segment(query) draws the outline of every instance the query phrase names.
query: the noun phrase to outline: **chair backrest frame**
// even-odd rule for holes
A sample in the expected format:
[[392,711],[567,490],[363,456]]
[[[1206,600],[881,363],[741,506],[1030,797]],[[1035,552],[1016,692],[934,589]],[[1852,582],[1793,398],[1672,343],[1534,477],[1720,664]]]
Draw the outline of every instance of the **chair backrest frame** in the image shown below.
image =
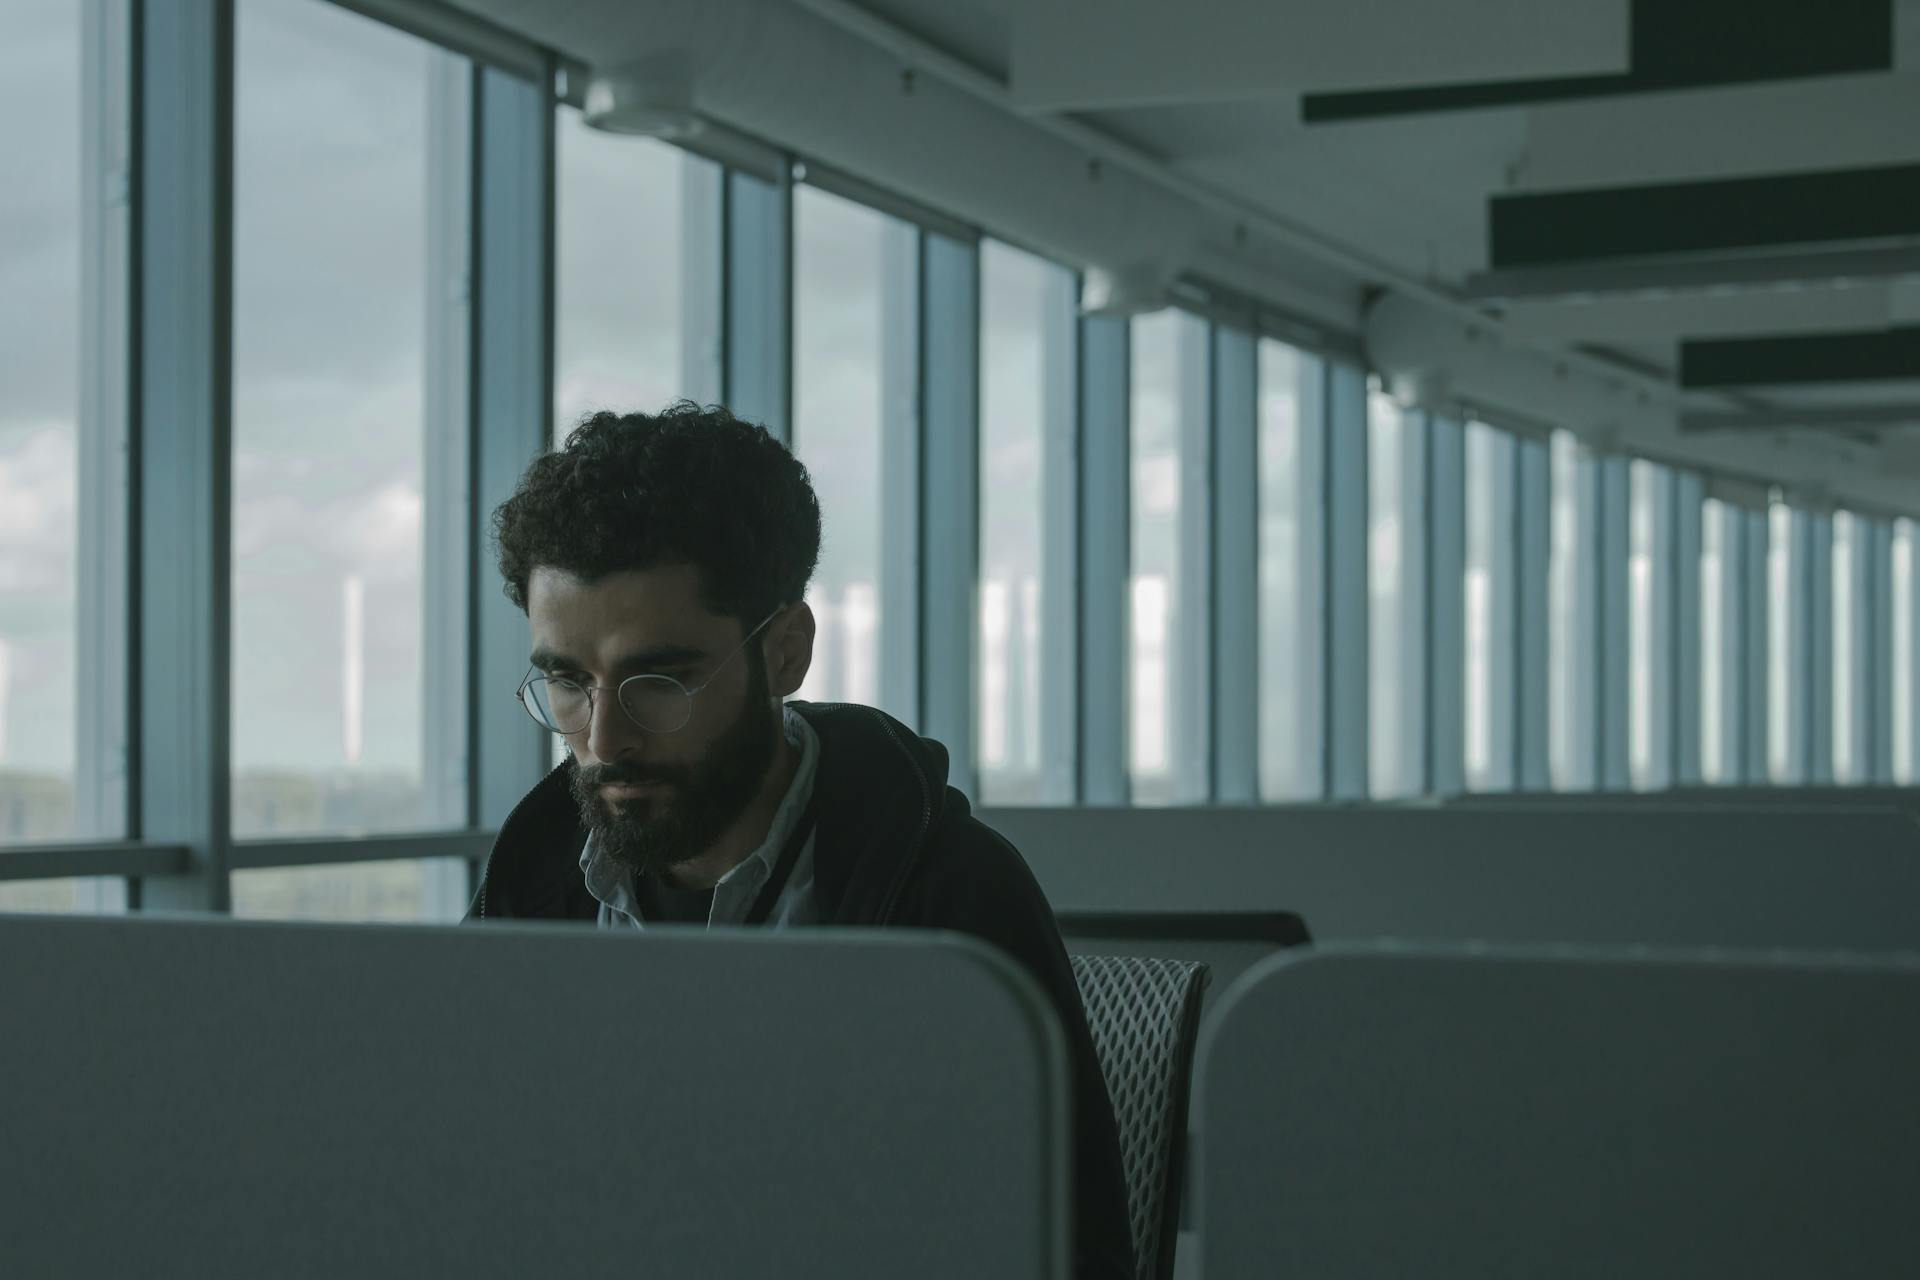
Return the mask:
[[[1119,1126],[1139,1280],[1167,1280],[1172,1274],[1185,1176],[1188,1118],[1203,996],[1210,977],[1210,967],[1199,962],[1129,956],[1075,954],[1072,959],[1102,1070]],[[1144,1043],[1126,1041],[1106,1014],[1116,992],[1136,991],[1144,981],[1169,985],[1166,1010],[1148,1022],[1133,1022],[1136,1034],[1145,1031]],[[1143,1108],[1128,1104],[1145,1087],[1161,1097],[1162,1106]],[[1164,1051],[1164,1067],[1153,1081],[1139,1082],[1137,1072],[1155,1067],[1156,1051]]]

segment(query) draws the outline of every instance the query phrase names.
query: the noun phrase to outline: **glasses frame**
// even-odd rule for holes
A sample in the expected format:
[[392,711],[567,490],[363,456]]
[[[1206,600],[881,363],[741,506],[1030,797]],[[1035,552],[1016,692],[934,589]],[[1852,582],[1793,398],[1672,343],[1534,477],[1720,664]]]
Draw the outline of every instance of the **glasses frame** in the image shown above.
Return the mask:
[[[532,667],[513,695],[541,728],[562,737],[570,737],[590,730],[597,712],[597,692],[613,691],[615,703],[630,722],[646,733],[679,733],[691,722],[695,709],[695,697],[708,688],[733,659],[746,649],[756,636],[790,606],[782,604],[748,632],[741,642],[720,661],[706,679],[696,686],[689,687],[673,677],[651,673],[642,673],[630,676],[611,687],[585,684],[570,680],[563,681],[580,688],[588,699],[588,716],[581,728],[571,731],[556,728],[540,716],[527,696],[527,690],[534,681],[556,679]],[[686,716],[677,726],[669,729],[656,728],[643,724],[626,708],[621,692],[636,680],[665,681],[678,687],[685,696]]]

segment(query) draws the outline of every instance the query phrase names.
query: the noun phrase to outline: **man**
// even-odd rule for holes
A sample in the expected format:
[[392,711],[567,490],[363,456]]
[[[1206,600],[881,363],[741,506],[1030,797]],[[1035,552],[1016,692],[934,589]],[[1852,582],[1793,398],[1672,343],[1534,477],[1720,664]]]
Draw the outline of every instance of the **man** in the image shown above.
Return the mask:
[[561,449],[535,461],[493,519],[506,592],[531,620],[531,669],[517,693],[531,716],[564,739],[569,758],[521,801],[503,825],[468,918],[525,917],[594,920],[607,929],[652,924],[894,926],[962,930],[1000,947],[1036,977],[1058,1010],[1070,1046],[1074,1095],[1075,1274],[1114,1280],[1135,1274],[1116,1123],[1070,966],[1049,906],[1017,850],[971,815],[966,798],[946,785],[946,751],[869,706],[783,704],[808,674],[815,631],[804,593],[819,556],[821,513],[805,469],[776,439],[726,412],[680,403],[657,416],[598,414],[580,424]]

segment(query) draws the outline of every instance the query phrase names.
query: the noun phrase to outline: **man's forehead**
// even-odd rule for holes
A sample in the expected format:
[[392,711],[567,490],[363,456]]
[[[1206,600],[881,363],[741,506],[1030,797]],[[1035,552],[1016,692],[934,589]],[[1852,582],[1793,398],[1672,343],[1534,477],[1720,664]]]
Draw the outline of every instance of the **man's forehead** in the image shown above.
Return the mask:
[[543,566],[529,575],[528,612],[534,647],[584,661],[663,648],[703,649],[725,625],[726,619],[709,611],[700,593],[698,572],[684,566],[622,572],[591,580]]

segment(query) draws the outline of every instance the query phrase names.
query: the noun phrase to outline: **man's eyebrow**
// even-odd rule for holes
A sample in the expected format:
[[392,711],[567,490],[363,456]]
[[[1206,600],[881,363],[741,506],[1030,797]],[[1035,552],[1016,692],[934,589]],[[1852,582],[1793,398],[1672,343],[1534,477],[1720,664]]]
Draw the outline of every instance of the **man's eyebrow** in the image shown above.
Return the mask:
[[[648,669],[692,665],[707,659],[711,655],[704,648],[682,644],[663,644],[625,654],[616,665],[616,670]],[[572,658],[544,648],[538,648],[530,656],[530,664],[544,671],[560,669],[583,670],[585,665]]]

